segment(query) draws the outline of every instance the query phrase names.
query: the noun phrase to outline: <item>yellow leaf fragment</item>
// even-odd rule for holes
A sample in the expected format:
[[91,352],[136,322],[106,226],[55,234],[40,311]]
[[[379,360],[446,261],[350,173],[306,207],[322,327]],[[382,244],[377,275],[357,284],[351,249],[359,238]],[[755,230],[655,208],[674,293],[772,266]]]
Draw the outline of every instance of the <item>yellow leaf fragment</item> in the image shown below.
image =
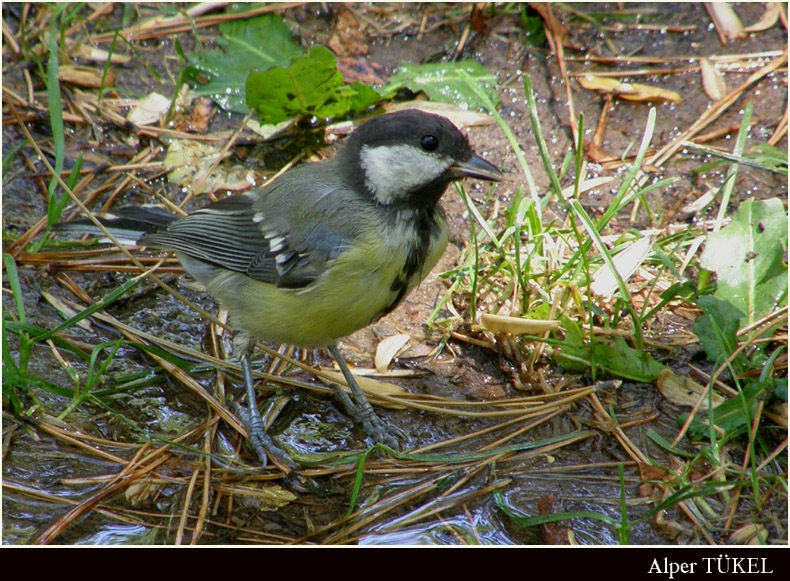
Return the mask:
[[535,320],[506,316],[490,314],[481,314],[481,324],[487,329],[495,333],[509,333],[515,335],[524,334],[537,335],[558,328],[561,322],[554,320]]
[[104,84],[102,84],[103,71],[89,67],[74,65],[64,65],[59,67],[58,72],[58,79],[63,82],[77,86],[87,88],[98,88],[103,87],[107,88],[115,86],[115,74],[109,70],[104,78]]
[[158,93],[154,92],[140,100],[127,116],[127,120],[135,125],[142,126],[151,125],[159,123],[161,118],[169,111],[171,104],[170,99]]
[[737,39],[743,34],[743,27],[739,18],[727,2],[712,2],[704,4],[707,10],[719,35],[722,44],[726,44],[726,41]]
[[222,153],[222,148],[214,144],[177,139],[172,141],[165,156],[164,164],[168,169],[168,180],[181,186],[193,188],[194,195],[222,190],[240,191],[252,188],[257,181],[253,171],[243,166],[228,166],[221,164],[214,169],[215,162]]
[[743,29],[743,35],[766,30],[774,26],[777,22],[779,20],[782,3],[775,2],[766,3],[766,9],[758,22]]
[[602,77],[589,74],[578,78],[578,81],[585,89],[592,90],[607,94],[611,94],[627,100],[651,102],[656,101],[666,101],[676,103],[680,103],[681,99],[680,95],[676,92],[648,85],[635,83],[625,83],[614,78]]
[[[659,373],[656,384],[659,391],[665,399],[677,405],[692,407],[702,398],[699,409],[704,410],[708,409],[708,404],[707,387],[700,385],[688,377],[680,377],[670,370],[664,370]],[[723,402],[725,398],[718,394],[712,393],[710,400],[714,407]]]
[[[374,397],[378,395],[396,396],[408,393],[405,389],[397,385],[354,374],[355,379],[365,394]],[[321,378],[324,382],[324,376],[333,383],[348,391],[349,389],[341,372],[332,370],[321,369]],[[386,401],[379,404],[385,407],[393,409],[405,409],[405,406]]]
[[764,525],[751,523],[744,526],[734,531],[729,537],[728,542],[734,545],[764,545],[768,542],[769,535],[768,531]]
[[397,334],[385,338],[378,344],[374,360],[376,370],[381,374],[385,374],[391,362],[402,350],[409,341],[411,336],[404,334]]
[[152,478],[146,477],[141,480],[131,483],[124,492],[125,499],[131,506],[138,506],[151,500],[161,493],[163,487],[161,483],[154,482]]
[[717,101],[727,94],[727,89],[724,77],[719,70],[717,70],[711,61],[703,57],[700,61],[703,88],[705,92],[712,100]]

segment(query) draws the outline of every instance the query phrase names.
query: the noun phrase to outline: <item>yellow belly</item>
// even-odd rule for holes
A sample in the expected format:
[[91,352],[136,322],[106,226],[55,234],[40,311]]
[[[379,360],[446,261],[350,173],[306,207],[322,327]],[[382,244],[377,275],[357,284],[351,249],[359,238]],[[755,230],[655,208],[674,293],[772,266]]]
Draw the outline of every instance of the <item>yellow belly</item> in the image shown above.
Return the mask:
[[[398,296],[398,291],[392,289],[392,284],[404,268],[405,257],[401,257],[403,250],[395,247],[388,241],[358,240],[353,248],[341,254],[317,280],[303,289],[284,289],[252,279],[240,273],[228,271],[215,272],[211,279],[202,281],[209,291],[230,314],[233,328],[245,331],[250,335],[273,343],[287,343],[309,348],[327,346],[369,324],[391,306]],[[440,233],[431,246],[422,270],[413,277],[404,296],[408,294],[433,268],[446,247],[448,236],[446,223],[440,218]]]

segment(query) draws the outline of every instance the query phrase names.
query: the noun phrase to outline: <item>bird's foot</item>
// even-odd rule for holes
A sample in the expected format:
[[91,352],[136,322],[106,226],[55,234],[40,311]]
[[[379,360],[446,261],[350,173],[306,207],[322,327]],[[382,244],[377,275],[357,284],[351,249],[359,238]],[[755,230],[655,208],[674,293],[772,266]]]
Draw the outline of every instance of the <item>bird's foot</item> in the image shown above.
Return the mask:
[[386,424],[375,412],[335,345],[331,345],[329,349],[340,369],[351,391],[350,397],[339,385],[334,385],[336,394],[348,414],[365,429],[369,436],[377,442],[385,445],[395,450],[400,450],[400,440],[406,440],[406,434],[395,426]]
[[401,430],[395,426],[386,424],[375,412],[371,405],[366,399],[362,402],[352,400],[345,392],[338,388],[337,391],[340,400],[347,413],[357,422],[374,441],[385,445],[395,450],[401,450],[401,445],[399,441],[407,439],[407,435]]
[[289,457],[286,452],[279,448],[272,438],[266,433],[263,421],[259,414],[251,414],[249,410],[236,403],[232,406],[234,412],[244,425],[248,434],[249,441],[262,466],[266,466],[268,461],[268,457],[271,457],[276,463],[286,467],[291,470],[298,470],[299,467],[294,460]]

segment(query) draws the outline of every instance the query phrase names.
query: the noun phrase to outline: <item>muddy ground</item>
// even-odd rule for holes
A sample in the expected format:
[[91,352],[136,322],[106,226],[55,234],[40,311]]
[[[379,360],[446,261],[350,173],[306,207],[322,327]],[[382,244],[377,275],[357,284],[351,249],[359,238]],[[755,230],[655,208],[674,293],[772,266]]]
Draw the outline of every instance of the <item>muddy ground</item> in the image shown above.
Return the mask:
[[[344,519],[353,488],[354,466],[325,463],[307,471],[309,483],[284,478],[276,468],[220,471],[209,484],[196,476],[204,461],[191,450],[202,448],[203,440],[170,446],[167,461],[131,487],[118,487],[105,497],[101,493],[149,434],[171,438],[215,421],[210,433],[228,449],[237,444],[236,433],[210,413],[204,401],[170,375],[159,374],[152,384],[110,396],[107,409],[88,402],[71,413],[63,426],[55,417],[69,405],[68,397],[34,387],[22,403],[34,412],[24,421],[9,412],[4,388],[3,544],[24,544],[51,538],[47,527],[63,520],[76,505],[85,509],[50,541],[64,544],[197,542],[201,543],[544,544],[573,540],[584,545],[620,543],[614,529],[596,518],[576,518],[555,536],[536,527],[524,529],[501,506],[529,515],[568,511],[595,513],[620,521],[622,488],[626,492],[628,520],[636,522],[656,504],[639,471],[584,398],[512,441],[519,445],[585,430],[591,435],[559,448],[525,449],[482,461],[470,456],[456,465],[372,455],[359,498],[360,518]],[[787,32],[781,24],[723,45],[702,3],[625,4],[625,17],[614,4],[580,4],[556,13],[570,35],[565,61],[569,74],[655,67],[663,72],[637,78],[680,93],[680,104],[629,102],[582,89],[571,75],[575,116],[583,113],[589,142],[605,107],[610,108],[600,149],[616,158],[639,144],[651,105],[658,110],[653,147],[662,147],[695,122],[711,103],[693,58],[746,55],[765,62],[786,48]],[[547,190],[525,104],[522,77],[532,78],[544,134],[558,165],[573,143],[568,96],[556,55],[548,46],[528,46],[518,12],[485,8],[485,26],[468,27],[471,5],[310,4],[281,11],[299,25],[303,45],[330,43],[345,10],[353,10],[368,48],[365,58],[384,80],[401,64],[470,57],[497,74],[501,111],[530,162],[539,192]],[[412,336],[410,348],[394,366],[420,372],[414,379],[392,380],[410,392],[469,402],[496,402],[541,393],[540,386],[582,387],[590,378],[569,376],[545,357],[538,377],[526,377],[507,355],[464,339],[477,333],[460,303],[454,338],[424,324],[449,286],[440,274],[454,269],[469,241],[469,214],[452,190],[442,199],[452,230],[452,244],[432,275],[393,314],[342,342],[341,349],[351,363],[367,368],[379,339],[401,332]],[[270,430],[278,439],[307,455],[366,449],[365,437],[326,394],[270,384],[265,390],[288,401]],[[198,351],[210,349],[214,340],[204,319],[147,283],[109,309],[116,320]],[[625,432],[652,459],[666,467],[675,462],[646,435],[652,429],[672,440],[681,409],[663,399],[652,384],[627,383],[598,392],[600,398],[621,423],[634,422]],[[695,174],[705,158],[688,152],[660,169],[657,177],[679,177],[678,181],[653,193],[654,217],[641,212],[617,218],[619,228],[648,229],[683,224],[682,207],[706,191],[706,182],[721,184],[726,167]],[[75,300],[58,275],[65,272],[95,300],[130,278],[128,274],[60,271],[20,260],[18,265],[28,323],[50,330],[62,320],[42,293]],[[171,96],[178,64],[173,35],[133,43],[137,54],[117,75],[120,96],[142,96],[154,90]],[[20,157],[13,157],[3,176],[3,241],[22,235],[47,211],[39,177]],[[66,150],[85,152],[87,167],[121,163],[157,140],[120,128],[67,122]],[[409,434],[403,450],[417,450],[498,424],[496,419],[469,419],[428,412],[379,408],[384,418]],[[754,102],[754,135],[767,138],[788,109],[786,66],[763,79],[710,129],[737,128],[746,98]],[[675,508],[633,526],[627,541],[634,544],[701,544],[726,541],[728,535],[701,535],[683,511]],[[495,124],[466,129],[473,147],[511,176],[493,191],[503,208],[523,186],[515,156]],[[787,198],[787,180],[742,167],[736,195],[741,199]],[[53,385],[72,386],[69,370],[50,344],[35,347],[29,369]],[[119,204],[149,202],[148,187],[177,200],[184,195],[154,172],[144,171],[120,193]],[[109,378],[149,373],[154,365],[143,351],[125,344],[108,372]],[[4,44],[3,85],[25,95],[27,84],[21,57]],[[786,542],[787,508],[776,495],[759,518],[770,528],[772,542]],[[119,338],[116,327],[93,319],[87,329],[70,329],[71,339],[90,345]],[[228,396],[241,397],[238,376],[206,372],[193,375],[208,393],[216,393],[218,380]],[[4,91],[3,156],[25,138],[13,122]],[[75,445],[59,430],[76,430],[102,439],[103,455]],[[604,210],[616,186],[585,193],[583,203],[592,214]],[[694,344],[667,354],[680,373],[700,351]],[[743,4],[735,8],[744,24],[758,21],[764,5]],[[496,431],[454,449],[468,454],[496,441]],[[265,510],[267,492],[296,496],[277,510]],[[179,290],[211,313],[216,310],[210,297],[179,286]],[[45,116],[27,121],[31,131],[45,142],[49,134]],[[4,21],[17,31],[20,7],[3,6]],[[466,190],[482,205],[488,194],[487,186],[469,182]],[[592,165],[591,175],[620,177],[619,166]],[[738,86],[754,69],[727,72],[729,87]],[[326,353],[295,352],[303,360],[329,365]],[[238,119],[217,111],[214,128],[231,128]],[[289,370],[286,376],[322,387],[309,373]],[[678,328],[666,324],[665,333],[688,333],[689,319],[678,319]],[[17,312],[4,277],[3,310]],[[188,494],[191,509],[184,532],[177,527]],[[724,132],[707,145],[729,147],[733,132]],[[200,40],[211,45],[217,29],[201,29]],[[619,62],[584,61],[585,56],[623,57]],[[580,16],[610,12],[595,25]],[[547,219],[563,220],[562,208],[552,207]],[[46,91],[36,82],[36,100],[45,104]],[[190,33],[180,38],[187,51],[195,45]],[[119,9],[101,17],[107,23],[120,19]],[[212,500],[199,502],[202,487]],[[12,356],[19,339],[11,335]],[[74,362],[81,374],[86,364]]]

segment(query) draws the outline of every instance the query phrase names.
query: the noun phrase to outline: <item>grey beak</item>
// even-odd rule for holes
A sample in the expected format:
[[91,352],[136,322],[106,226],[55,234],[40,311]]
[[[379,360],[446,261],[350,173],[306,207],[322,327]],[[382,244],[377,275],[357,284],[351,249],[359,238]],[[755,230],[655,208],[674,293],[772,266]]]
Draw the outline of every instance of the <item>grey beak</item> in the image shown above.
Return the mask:
[[469,160],[453,164],[449,169],[452,179],[460,179],[466,177],[475,178],[490,181],[500,181],[502,174],[496,167],[478,155],[474,154]]

